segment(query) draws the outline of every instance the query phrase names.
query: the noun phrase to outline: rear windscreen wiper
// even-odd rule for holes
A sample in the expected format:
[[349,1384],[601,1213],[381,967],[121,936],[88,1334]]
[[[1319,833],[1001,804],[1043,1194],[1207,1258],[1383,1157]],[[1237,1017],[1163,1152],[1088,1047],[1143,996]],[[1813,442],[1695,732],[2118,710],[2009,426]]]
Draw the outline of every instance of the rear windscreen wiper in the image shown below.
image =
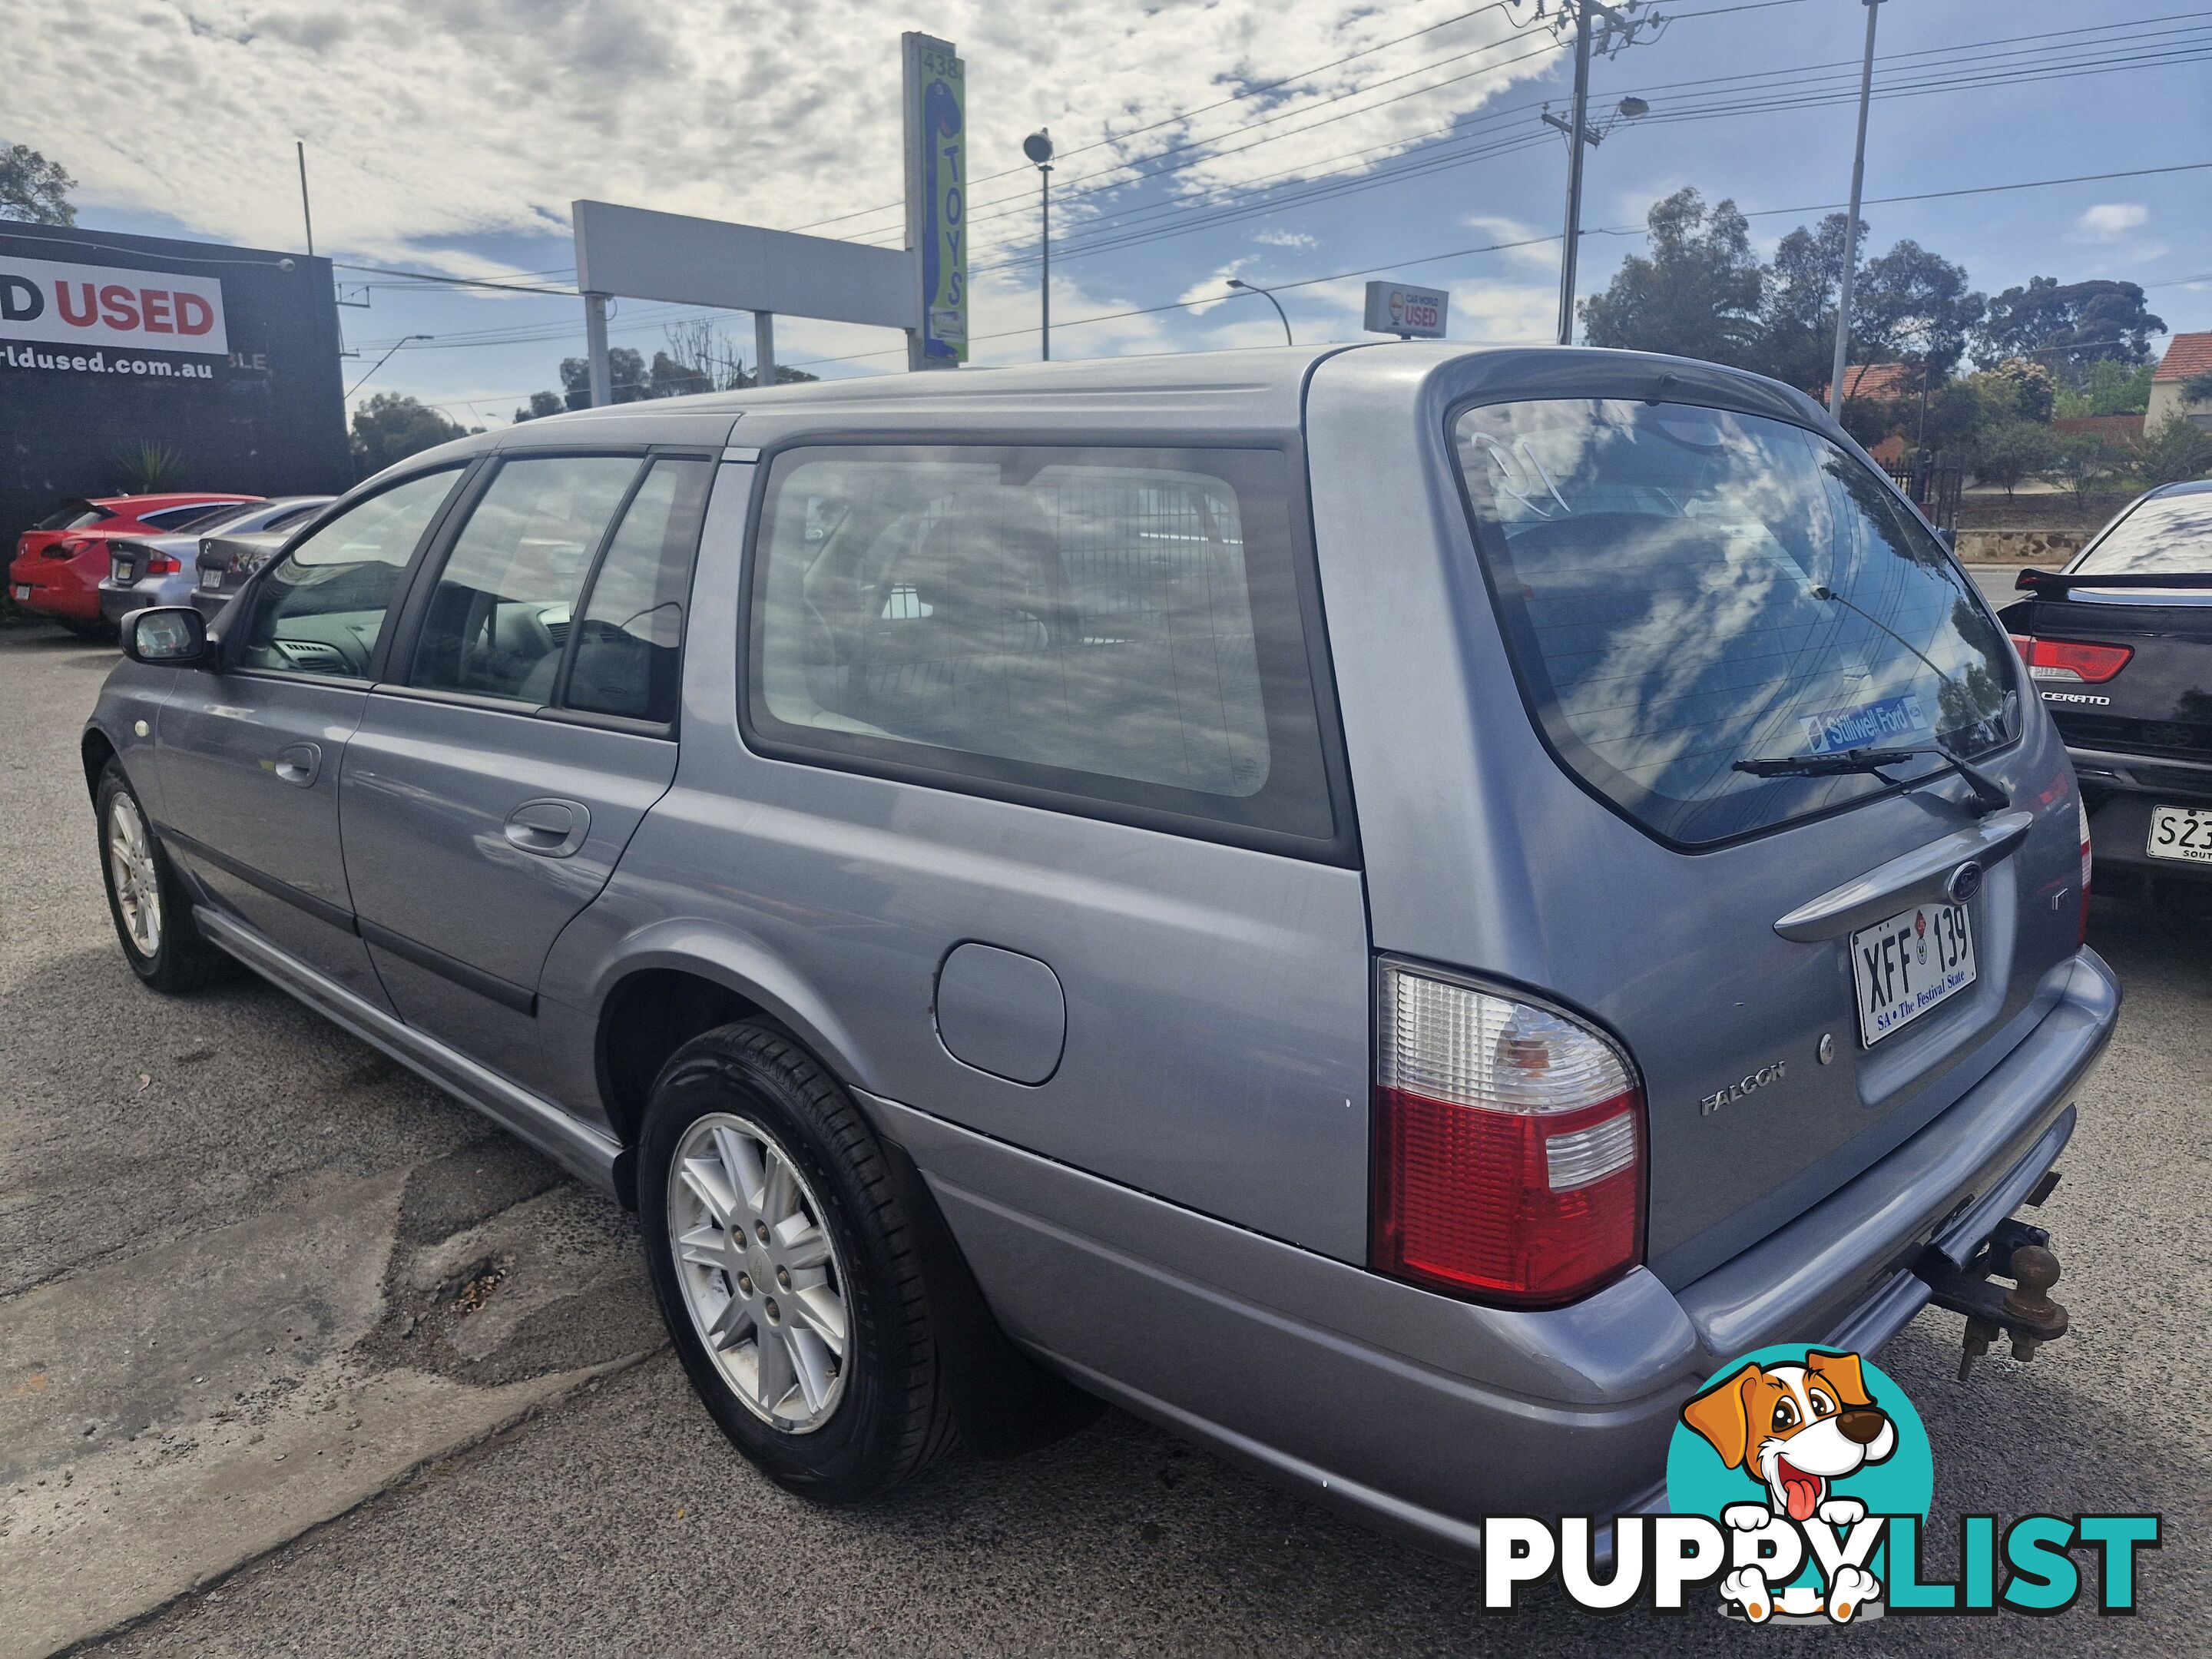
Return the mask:
[[[1881,769],[1923,755],[1942,760],[1966,782],[1972,794],[1973,810],[1978,817],[2008,807],[2011,799],[2002,787],[1965,761],[1937,745],[1904,748],[1860,747],[1825,754],[1739,760],[1733,763],[1733,769],[1764,778],[1790,776],[1815,777],[1863,773],[1874,775],[1887,784],[1900,781],[1885,776]],[[1910,787],[1940,775],[1940,772],[1905,781]]]

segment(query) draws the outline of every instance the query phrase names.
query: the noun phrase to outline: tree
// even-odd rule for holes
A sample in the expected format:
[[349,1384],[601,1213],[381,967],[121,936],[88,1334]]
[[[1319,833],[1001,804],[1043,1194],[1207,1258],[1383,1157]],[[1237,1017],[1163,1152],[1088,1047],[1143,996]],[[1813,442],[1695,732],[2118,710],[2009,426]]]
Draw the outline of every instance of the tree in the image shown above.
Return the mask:
[[1731,200],[1723,199],[1708,210],[1697,189],[1686,187],[1654,204],[1647,215],[1651,252],[1626,258],[1605,291],[1583,301],[1579,310],[1585,339],[1591,344],[1667,353],[1726,363],[1741,362],[1757,336],[1763,274],[1749,247],[1747,222]]
[[2047,426],[2034,421],[2012,420],[1991,427],[1980,434],[1975,451],[1975,473],[1981,481],[2002,485],[2009,502],[2019,483],[2051,467],[2057,457],[2056,440]]
[[[2154,367],[2149,362],[2131,366],[2112,358],[2102,358],[2093,363],[2081,389],[2063,386],[2057,390],[2055,414],[2067,417],[2146,413]],[[2212,397],[2212,376],[2205,376],[2208,384],[2203,396]]]
[[380,392],[355,410],[352,418],[352,450],[362,477],[367,477],[409,456],[467,434],[465,428],[410,395]]
[[[611,401],[617,404],[642,400],[652,395],[647,368],[641,354],[632,347],[611,347],[608,355]],[[588,359],[571,356],[562,361],[559,372],[568,410],[579,410],[592,407]]]
[[[1746,365],[1800,388],[1810,389],[1826,383],[1832,366],[1835,312],[1843,264],[1846,215],[1832,213],[1811,231],[1802,226],[1782,239],[1772,261],[1762,272],[1762,298],[1758,342]],[[1861,222],[1858,240],[1863,247],[1867,227]]]
[[561,395],[550,391],[539,391],[531,394],[528,406],[516,409],[513,419],[514,423],[543,418],[562,412],[566,406]]
[[64,168],[21,143],[0,145],[0,219],[64,226],[75,225],[76,211],[66,195],[77,183]]
[[2149,486],[2196,480],[2212,475],[2212,434],[2199,428],[2185,416],[2175,412],[2147,434],[2135,450],[2136,470],[2142,481]]
[[[2212,399],[2212,371],[2190,376],[2182,382],[2181,392],[2184,401],[2191,404]],[[2147,410],[2148,377],[2151,371],[2147,367],[2144,370],[2145,401],[2141,408]]]
[[1855,282],[1851,343],[1854,354],[1866,361],[1906,360],[1919,364],[1931,380],[1947,380],[1964,355],[1973,331],[1982,319],[1988,303],[1984,295],[1968,290],[1966,270],[1905,239],[1883,255],[1868,262]]
[[2021,421],[2045,424],[2051,418],[2056,404],[2057,382],[2051,370],[2045,363],[2012,356],[1972,377],[1982,396],[1987,422]]
[[2134,364],[2149,360],[2149,336],[2167,331],[2163,319],[2146,311],[2143,290],[2136,283],[2101,279],[2063,285],[2054,277],[2035,276],[2024,287],[2008,288],[1991,300],[1976,338],[1975,356],[1984,362],[2011,356],[2033,356],[2052,365],[2071,385],[2081,386],[2094,362],[2107,359]]
[[2115,453],[2098,435],[2084,433],[2057,438],[2056,454],[2049,469],[2050,476],[2066,485],[2074,494],[2077,505],[2086,511],[2090,495],[2114,481],[2120,471]]

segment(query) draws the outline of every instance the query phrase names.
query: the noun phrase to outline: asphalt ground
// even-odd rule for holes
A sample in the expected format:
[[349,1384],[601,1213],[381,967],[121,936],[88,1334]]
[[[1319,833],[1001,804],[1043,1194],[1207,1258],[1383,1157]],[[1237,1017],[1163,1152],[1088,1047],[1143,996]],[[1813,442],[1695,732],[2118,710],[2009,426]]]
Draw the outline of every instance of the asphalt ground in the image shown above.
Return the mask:
[[1956,1515],[2159,1511],[2167,1542],[2141,1563],[2139,1616],[2101,1619],[2084,1603],[2057,1621],[1889,1619],[1835,1635],[1743,1630],[1707,1613],[1596,1621],[1542,1589],[1513,1618],[1481,1614],[1472,1575],[1364,1531],[1117,1412],[1048,1450],[1002,1463],[957,1455],[881,1504],[831,1512],[766,1484],[722,1442],[660,1341],[627,1216],[274,990],[248,977],[180,1001],[143,991],[111,937],[75,743],[112,653],[40,628],[0,629],[0,1654],[362,1655],[443,1653],[1583,1653],[1602,1648],[1718,1652],[1832,1638],[1870,1653],[2206,1652],[2212,1480],[2205,1341],[2212,1323],[2206,1083],[2212,1067],[2212,920],[2097,901],[2091,936],[2125,981],[2128,1009],[2042,1220],[2054,1230],[2075,1332],[2030,1365],[1990,1359],[1956,1382],[1957,1320],[1923,1313],[1881,1357],[1927,1422],[1938,1472],[1929,1564],[1948,1569]]

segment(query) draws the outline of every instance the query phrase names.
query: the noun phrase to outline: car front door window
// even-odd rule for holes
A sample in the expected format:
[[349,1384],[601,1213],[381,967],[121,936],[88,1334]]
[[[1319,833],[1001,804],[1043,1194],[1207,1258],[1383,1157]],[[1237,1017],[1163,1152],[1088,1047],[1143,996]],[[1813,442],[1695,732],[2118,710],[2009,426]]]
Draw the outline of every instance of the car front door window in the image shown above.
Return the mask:
[[284,556],[265,575],[241,648],[241,667],[356,678],[365,676],[402,576],[417,545],[459,477],[459,469],[447,469],[416,477],[370,497],[319,529]]

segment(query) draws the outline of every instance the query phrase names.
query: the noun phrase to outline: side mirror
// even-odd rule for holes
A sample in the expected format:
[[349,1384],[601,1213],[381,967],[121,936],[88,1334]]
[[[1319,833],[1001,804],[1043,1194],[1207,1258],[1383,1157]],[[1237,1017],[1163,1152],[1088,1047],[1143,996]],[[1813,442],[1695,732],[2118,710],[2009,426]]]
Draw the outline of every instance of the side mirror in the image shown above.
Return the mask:
[[143,664],[178,666],[204,663],[210,659],[205,618],[192,607],[160,606],[132,611],[124,617],[120,629],[122,650],[131,660]]

